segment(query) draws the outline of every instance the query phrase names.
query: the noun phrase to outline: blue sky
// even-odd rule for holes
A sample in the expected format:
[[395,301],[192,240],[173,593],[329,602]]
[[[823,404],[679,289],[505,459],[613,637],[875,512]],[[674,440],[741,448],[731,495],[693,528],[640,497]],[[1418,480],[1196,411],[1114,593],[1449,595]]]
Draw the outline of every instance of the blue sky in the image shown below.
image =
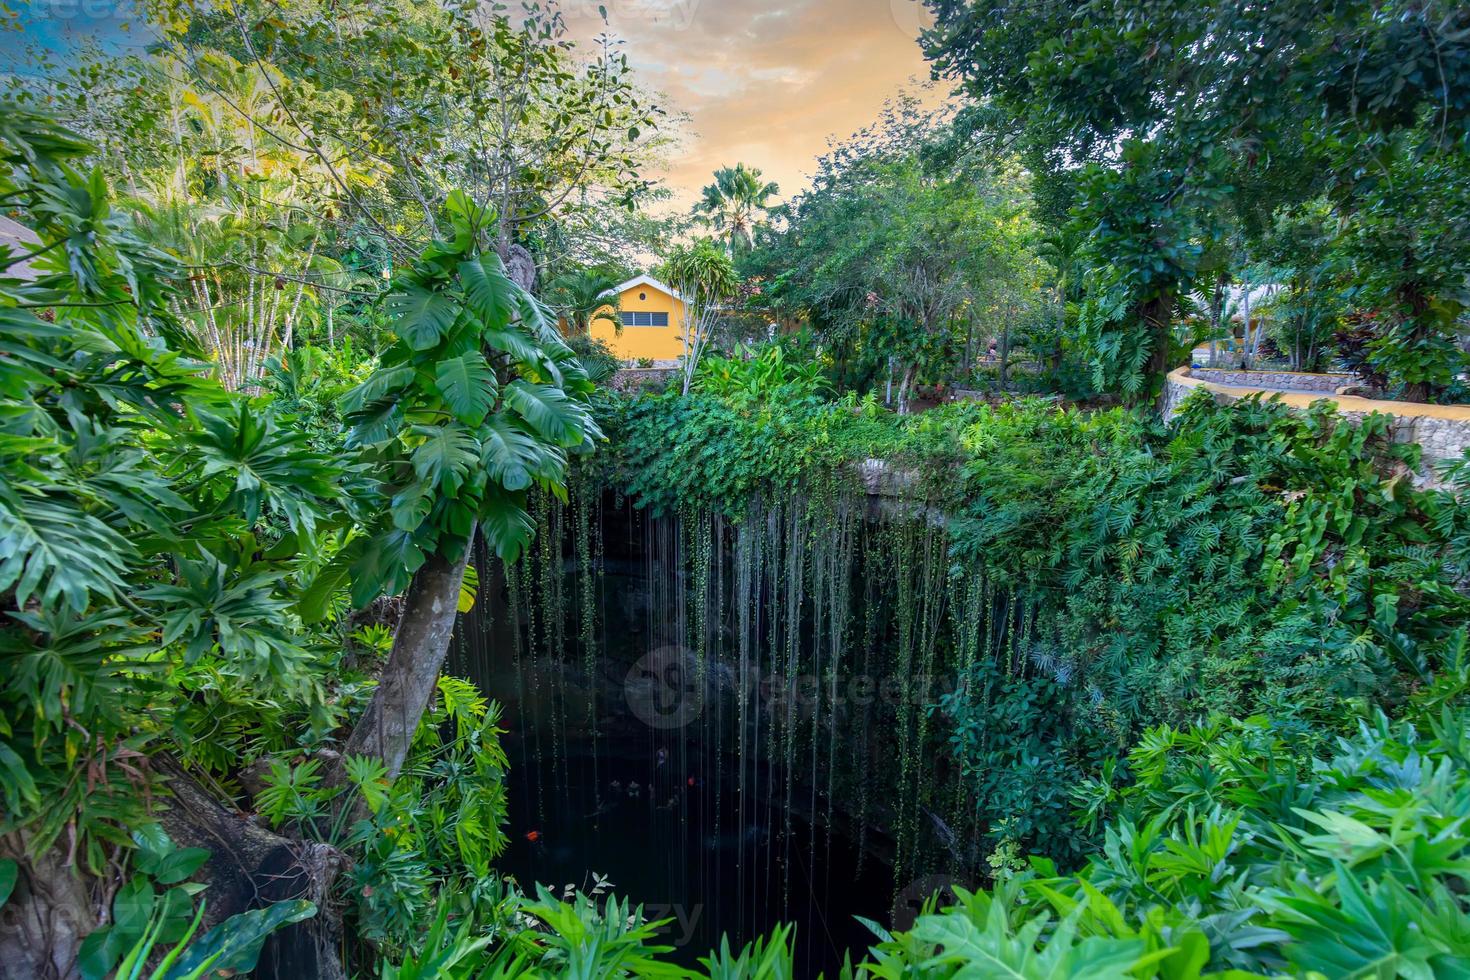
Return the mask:
[[147,38],[133,34],[128,27],[139,19],[132,0],[0,0],[0,5],[14,14],[12,23],[20,29],[0,31],[0,54],[7,68],[18,68],[28,49],[34,47],[63,60],[68,52],[87,42],[95,42],[110,51],[145,44]]

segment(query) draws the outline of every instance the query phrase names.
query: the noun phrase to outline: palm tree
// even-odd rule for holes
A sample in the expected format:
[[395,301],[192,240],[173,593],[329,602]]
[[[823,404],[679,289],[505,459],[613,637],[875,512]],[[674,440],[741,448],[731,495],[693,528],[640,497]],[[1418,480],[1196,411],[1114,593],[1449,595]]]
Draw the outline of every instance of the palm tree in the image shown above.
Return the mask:
[[762,170],[737,163],[734,168],[724,167],[714,172],[715,182],[703,188],[702,199],[695,205],[695,213],[719,232],[728,230],[730,253],[733,257],[741,246],[748,247],[753,244],[753,228],[759,216],[769,210],[768,199],[780,193],[778,185],[772,181],[762,182]]
[[574,336],[589,336],[592,324],[600,320],[612,323],[616,331],[621,332],[621,320],[617,313],[621,298],[613,291],[621,280],[603,270],[585,268],[558,277],[549,285],[548,301],[564,318]]
[[679,293],[684,304],[682,372],[683,376],[683,394],[688,395],[701,356],[713,334],[713,329],[724,307],[738,292],[739,280],[731,258],[710,239],[699,239],[690,244],[677,248],[665,263],[662,271],[665,278]]

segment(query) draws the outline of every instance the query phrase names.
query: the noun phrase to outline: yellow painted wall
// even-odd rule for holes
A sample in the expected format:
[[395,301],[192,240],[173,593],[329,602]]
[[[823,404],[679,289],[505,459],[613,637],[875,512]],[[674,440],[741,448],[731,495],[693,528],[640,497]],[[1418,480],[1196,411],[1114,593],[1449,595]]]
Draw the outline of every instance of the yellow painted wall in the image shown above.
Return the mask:
[[684,313],[682,302],[659,289],[646,285],[636,285],[620,293],[621,310],[611,312],[615,318],[621,312],[661,312],[669,314],[669,327],[624,326],[619,334],[612,323],[606,320],[595,320],[591,327],[592,336],[605,342],[619,358],[629,361],[646,358],[658,361],[674,361],[683,354],[682,336]]

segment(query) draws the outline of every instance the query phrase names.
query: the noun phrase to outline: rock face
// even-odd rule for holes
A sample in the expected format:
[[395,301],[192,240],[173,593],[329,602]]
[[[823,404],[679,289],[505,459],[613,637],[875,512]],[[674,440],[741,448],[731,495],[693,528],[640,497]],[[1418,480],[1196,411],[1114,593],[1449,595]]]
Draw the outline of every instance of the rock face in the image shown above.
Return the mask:
[[623,368],[613,373],[608,385],[615,391],[626,394],[642,391],[659,391],[678,375],[677,369],[655,367],[651,368]]
[[504,262],[510,278],[525,289],[530,290],[534,288],[536,276],[536,265],[534,259],[527,249],[518,244],[512,244],[508,248],[504,257]]
[[[1293,410],[1305,410],[1315,401],[1330,400],[1336,404],[1340,415],[1355,423],[1374,413],[1391,416],[1390,428],[1395,443],[1418,445],[1422,450],[1421,464],[1414,477],[1415,485],[1422,488],[1444,485],[1438,469],[1445,461],[1459,459],[1470,446],[1470,406],[1444,406],[1405,402],[1389,402],[1336,394],[1334,389],[1327,389],[1322,397],[1309,394],[1278,392],[1271,388],[1214,380],[1217,375],[1242,376],[1252,373],[1240,372],[1190,370],[1186,368],[1173,371],[1168,377],[1163,408],[1164,418],[1172,418],[1185,398],[1197,390],[1207,390],[1218,404],[1230,404],[1243,396],[1224,390],[1220,386],[1255,387],[1264,398],[1278,397]],[[1312,378],[1308,375],[1292,375],[1291,378]],[[1330,378],[1339,376],[1323,375],[1314,377]]]

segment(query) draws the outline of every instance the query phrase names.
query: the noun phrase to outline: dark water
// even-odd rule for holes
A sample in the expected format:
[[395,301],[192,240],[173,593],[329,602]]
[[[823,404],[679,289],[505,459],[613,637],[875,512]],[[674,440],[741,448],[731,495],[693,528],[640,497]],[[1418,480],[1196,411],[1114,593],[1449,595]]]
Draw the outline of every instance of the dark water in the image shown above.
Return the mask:
[[[690,574],[686,537],[667,521],[645,521],[620,506],[597,517],[591,558],[555,523],[537,533],[548,553],[523,563],[514,580],[479,552],[480,588],[475,611],[461,620],[450,669],[473,680],[502,706],[510,762],[511,844],[497,866],[530,893],[539,882],[560,896],[568,886],[589,894],[605,880],[606,892],[644,906],[647,917],[672,919],[660,938],[677,962],[693,967],[727,936],[734,951],[782,923],[794,923],[797,977],[834,976],[846,956],[858,961],[877,939],[858,916],[888,927],[907,918],[932,882],[910,857],[899,889],[891,865],[904,840],[890,829],[908,783],[923,784],[913,771],[901,779],[895,717],[880,707],[806,709],[767,683],[796,652],[804,672],[820,679],[836,657],[830,645],[816,646],[813,610],[827,608],[809,597],[793,605],[783,583],[805,581],[798,572],[779,580],[768,566],[786,546],[762,545],[767,563],[744,575],[727,534],[709,561],[727,566],[709,583],[711,606],[705,654],[695,656],[697,580]],[[894,638],[884,620],[849,611],[852,634],[877,651]],[[944,858],[926,823],[910,833],[909,848]],[[692,703],[669,671],[700,676]],[[868,650],[881,680],[880,655]],[[842,575],[863,580],[856,568]]]
[[498,866],[528,889],[537,881],[559,893],[567,884],[588,892],[602,874],[619,898],[643,904],[649,918],[673,918],[660,937],[676,961],[692,967],[727,935],[734,949],[785,921],[797,924],[796,963],[799,976],[834,975],[849,951],[856,961],[875,939],[854,916],[863,916],[888,925],[894,896],[889,868],[870,855],[861,855],[851,838],[815,825],[804,815],[792,813],[788,830],[786,813],[769,802],[780,797],[781,774],[766,765],[747,772],[743,792],[733,766],[683,742],[628,738],[591,745],[568,745],[564,760],[537,759],[534,738],[511,739],[511,845]]

